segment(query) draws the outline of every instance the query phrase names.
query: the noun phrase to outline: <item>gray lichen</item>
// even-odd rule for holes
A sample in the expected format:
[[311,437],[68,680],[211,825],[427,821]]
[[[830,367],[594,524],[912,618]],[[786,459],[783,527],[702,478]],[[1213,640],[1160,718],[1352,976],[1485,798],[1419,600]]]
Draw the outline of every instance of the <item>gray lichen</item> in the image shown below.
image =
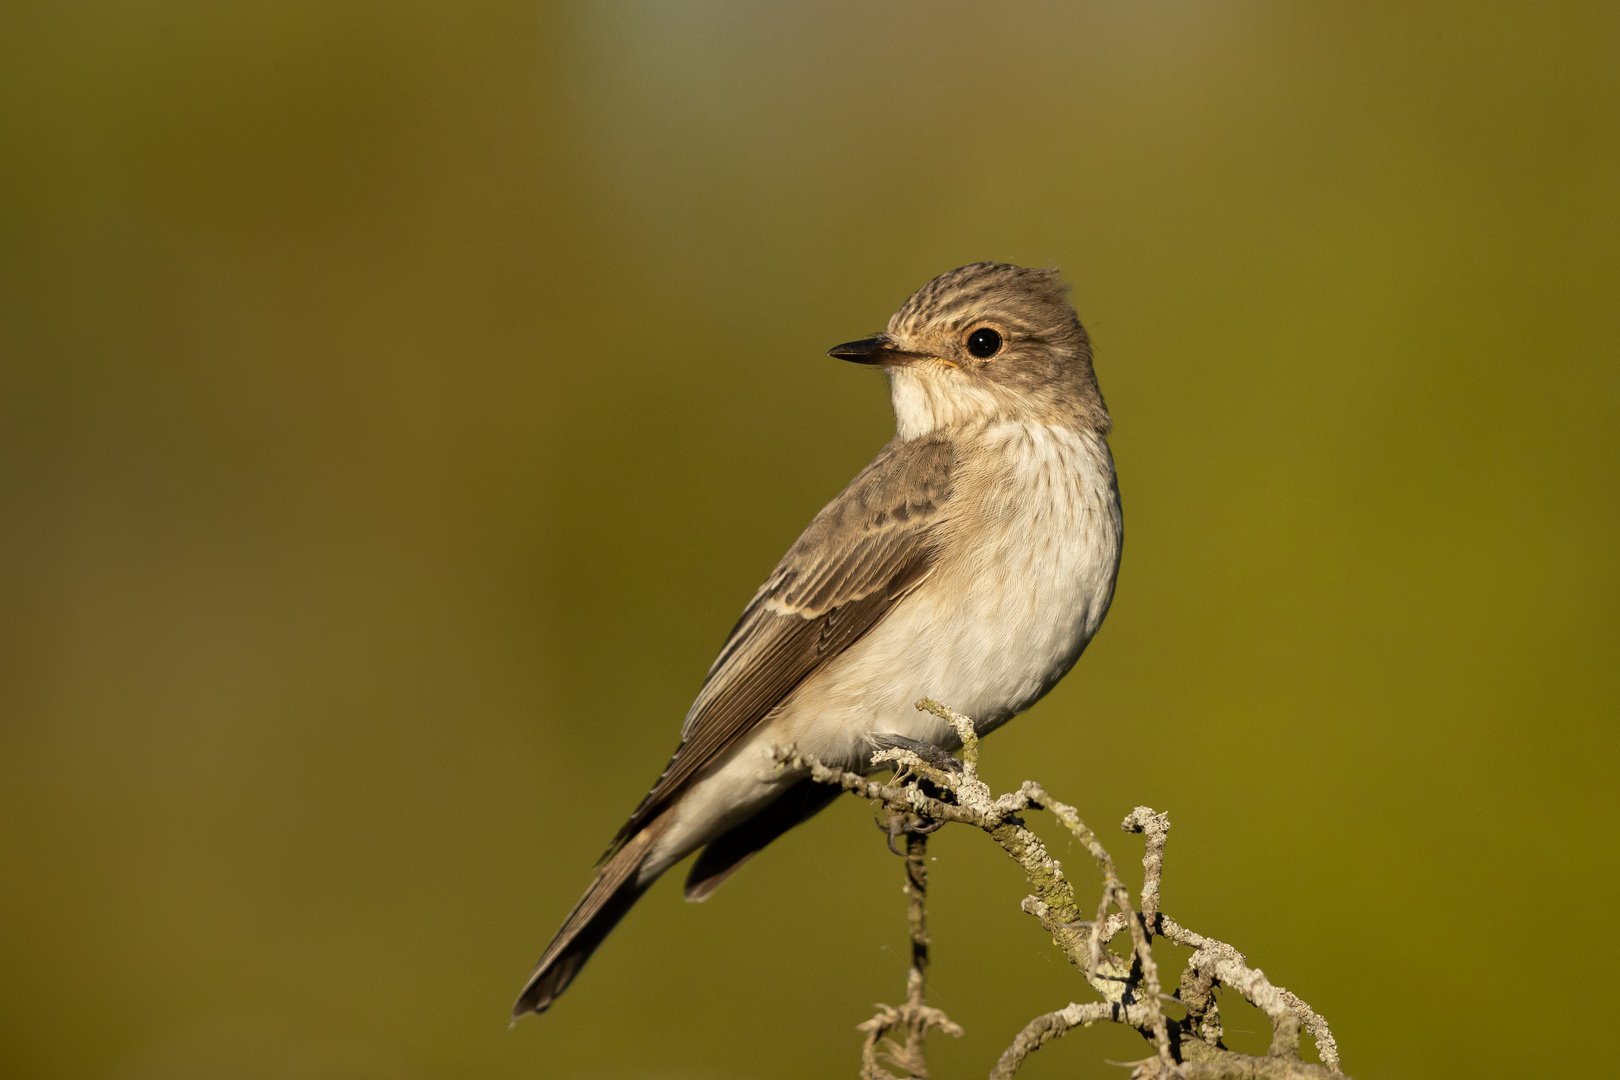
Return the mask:
[[[880,803],[890,813],[890,839],[903,833],[907,841],[907,887],[912,948],[905,1006],[884,1006],[864,1024],[862,1080],[897,1080],[884,1064],[900,1068],[908,1077],[927,1077],[923,1043],[930,1029],[961,1035],[961,1028],[926,1003],[926,835],[946,823],[970,825],[989,835],[1022,869],[1033,893],[1022,901],[1021,910],[1035,917],[1102,1000],[1068,1006],[1035,1018],[1021,1030],[990,1072],[991,1080],[1009,1080],[1032,1051],[1073,1029],[1107,1021],[1131,1027],[1152,1045],[1153,1054],[1133,1064],[1132,1080],[1179,1077],[1185,1080],[1343,1080],[1337,1046],[1326,1021],[1297,996],[1271,982],[1234,947],[1184,928],[1160,910],[1160,888],[1169,817],[1143,805],[1122,821],[1123,830],[1145,835],[1144,884],[1138,910],[1106,849],[1073,808],[1051,797],[1039,784],[1028,782],[997,798],[978,777],[978,740],[971,720],[928,698],[916,706],[953,724],[962,742],[961,771],[942,769],[904,748],[874,752],[872,765],[889,765],[896,773],[888,786],[826,765],[787,746],[775,749],[780,766]],[[1048,810],[1093,856],[1104,882],[1093,918],[1087,920],[1064,869],[1019,815],[1028,810]],[[1263,1011],[1272,1024],[1272,1041],[1266,1056],[1241,1054],[1224,1046],[1215,989],[1228,986]],[[1174,995],[1164,995],[1151,944],[1155,936],[1192,949]],[[1311,1034],[1323,1064],[1307,1063],[1300,1058],[1300,1031]],[[1113,939],[1129,930],[1129,947],[1123,955],[1109,949]],[[1177,1001],[1187,1013],[1181,1020],[1167,1016],[1161,1004]],[[886,1036],[904,1031],[904,1044]]]

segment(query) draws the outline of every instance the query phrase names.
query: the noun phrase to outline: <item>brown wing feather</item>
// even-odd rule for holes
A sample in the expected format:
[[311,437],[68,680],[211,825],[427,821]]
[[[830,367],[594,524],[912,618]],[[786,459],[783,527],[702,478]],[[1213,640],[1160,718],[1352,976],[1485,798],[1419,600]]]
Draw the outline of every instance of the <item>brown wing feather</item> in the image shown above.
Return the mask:
[[650,821],[696,773],[779,706],[806,678],[869,631],[896,602],[928,574],[950,493],[955,450],[943,439],[892,441],[807,528],[748,606],[718,656],[682,728],[682,741],[662,776],[616,837],[615,846]]

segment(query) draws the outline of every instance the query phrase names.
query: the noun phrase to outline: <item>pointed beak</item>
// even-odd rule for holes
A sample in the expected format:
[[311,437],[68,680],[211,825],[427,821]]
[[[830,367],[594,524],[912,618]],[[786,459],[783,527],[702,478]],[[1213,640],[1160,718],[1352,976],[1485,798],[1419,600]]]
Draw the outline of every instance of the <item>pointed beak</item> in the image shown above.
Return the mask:
[[914,354],[896,348],[886,334],[844,343],[827,350],[829,356],[861,364],[888,366],[903,363],[915,358]]

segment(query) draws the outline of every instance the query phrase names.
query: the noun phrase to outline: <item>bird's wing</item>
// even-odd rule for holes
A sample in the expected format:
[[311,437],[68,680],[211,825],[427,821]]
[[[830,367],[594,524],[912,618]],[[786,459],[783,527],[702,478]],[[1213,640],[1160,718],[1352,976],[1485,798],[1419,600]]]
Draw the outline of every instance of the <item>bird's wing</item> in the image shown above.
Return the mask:
[[681,743],[660,779],[620,832],[617,844],[656,815],[690,778],[760,722],[810,675],[855,642],[932,570],[941,525],[948,514],[955,450],[947,440],[925,437],[910,441],[893,440],[812,522],[752,599],[718,656],[682,727]]

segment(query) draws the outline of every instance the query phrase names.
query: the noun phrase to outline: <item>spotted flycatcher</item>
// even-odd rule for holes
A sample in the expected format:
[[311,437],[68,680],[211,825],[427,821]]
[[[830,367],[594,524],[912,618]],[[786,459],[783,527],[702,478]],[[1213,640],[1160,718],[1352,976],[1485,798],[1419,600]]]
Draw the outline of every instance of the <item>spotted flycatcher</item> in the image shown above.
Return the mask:
[[514,1015],[547,1010],[629,908],[666,869],[700,848],[684,887],[688,900],[702,900],[766,844],[827,806],[840,791],[778,766],[771,748],[790,745],[834,767],[870,773],[873,749],[898,745],[946,752],[959,744],[947,722],[913,707],[918,698],[932,696],[975,718],[981,736],[1034,704],[1070,670],[1102,622],[1112,598],[1122,546],[1122,516],[1107,436],[1112,425],[1094,374],[1089,340],[1055,272],[979,262],[943,274],[917,291],[890,319],[885,333],[834,347],[830,356],[882,367],[889,377],[897,435],[811,523],[756,594],[721,650],[686,717],[674,757],[615,838],[594,879],[545,952],[514,1006]]

